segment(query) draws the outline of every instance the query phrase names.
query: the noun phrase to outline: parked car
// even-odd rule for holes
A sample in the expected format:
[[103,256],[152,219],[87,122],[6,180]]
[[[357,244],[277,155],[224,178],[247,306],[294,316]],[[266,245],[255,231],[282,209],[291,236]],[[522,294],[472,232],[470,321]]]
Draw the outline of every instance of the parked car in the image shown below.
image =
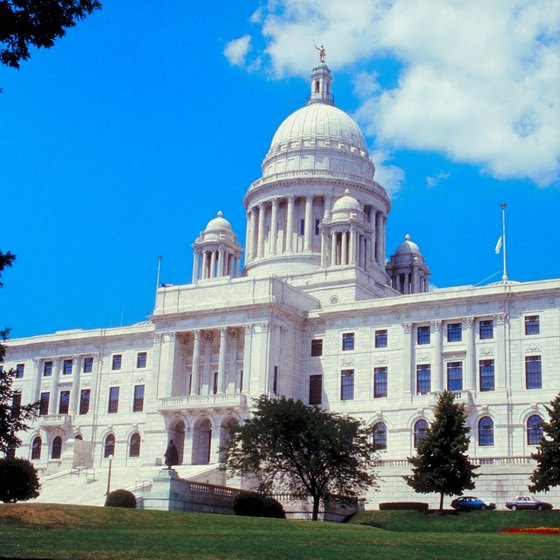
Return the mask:
[[541,501],[531,496],[519,496],[505,503],[506,508],[513,510],[529,509],[540,510],[549,510],[554,507],[549,503]]
[[476,497],[470,496],[462,496],[455,499],[451,502],[451,506],[455,509],[459,511],[468,511],[476,509],[481,510],[492,510],[496,508],[496,503],[487,502]]

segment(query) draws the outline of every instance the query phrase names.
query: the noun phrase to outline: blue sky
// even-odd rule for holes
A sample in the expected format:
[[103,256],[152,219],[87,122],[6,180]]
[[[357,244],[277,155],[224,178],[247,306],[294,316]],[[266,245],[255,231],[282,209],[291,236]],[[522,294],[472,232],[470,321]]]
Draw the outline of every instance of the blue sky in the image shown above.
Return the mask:
[[260,176],[260,165],[275,131],[283,119],[306,102],[309,72],[318,59],[313,43],[325,44],[337,106],[353,115],[364,130],[377,171],[375,178],[389,190],[393,201],[387,229],[387,258],[408,233],[418,243],[432,272],[432,283],[439,287],[478,283],[501,271],[501,258],[493,252],[501,230],[500,202],[507,202],[508,273],[513,280],[525,281],[560,277],[560,252],[556,228],[560,207],[560,4],[559,0],[454,3],[359,0],[352,2],[318,0],[166,2],[106,0],[103,9],[79,24],[51,49],[35,51],[19,71],[0,67],[0,185],[2,216],[0,249],[17,253],[15,267],[4,272],[0,300],[0,326],[11,326],[13,338],[76,328],[109,327],[143,321],[153,308],[158,255],[163,255],[161,281],[177,284],[190,282],[193,239],[221,209],[244,245],[245,219],[242,198],[250,183]]

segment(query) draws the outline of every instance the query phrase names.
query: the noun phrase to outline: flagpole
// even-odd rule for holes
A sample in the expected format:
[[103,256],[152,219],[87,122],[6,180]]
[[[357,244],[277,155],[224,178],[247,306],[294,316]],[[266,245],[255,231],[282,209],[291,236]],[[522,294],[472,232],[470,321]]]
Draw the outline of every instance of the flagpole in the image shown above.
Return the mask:
[[161,262],[163,257],[158,255],[157,279],[156,280],[156,291],[155,289],[156,297],[156,305],[157,303],[157,293],[158,289],[160,286],[160,278]]
[[506,243],[506,236],[505,215],[506,203],[501,203],[502,213],[502,227],[503,249],[503,273],[502,280],[505,285],[508,281],[507,268]]

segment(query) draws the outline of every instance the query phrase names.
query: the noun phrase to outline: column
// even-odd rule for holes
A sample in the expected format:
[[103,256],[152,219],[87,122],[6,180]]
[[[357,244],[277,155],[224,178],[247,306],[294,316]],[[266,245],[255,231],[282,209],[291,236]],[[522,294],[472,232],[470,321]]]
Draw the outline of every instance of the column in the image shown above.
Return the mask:
[[209,278],[214,278],[216,275],[216,251],[212,249],[210,260],[210,271]]
[[325,196],[324,199],[324,219],[327,220],[330,218],[331,214],[332,201],[332,197],[330,196]]
[[474,340],[474,332],[473,328],[474,324],[474,317],[468,317],[462,320],[465,327],[465,342],[466,346],[465,369],[465,389],[471,391],[476,391],[476,358]]
[[292,195],[288,197],[287,213],[286,228],[286,253],[292,253],[293,237],[293,226],[294,210],[295,196]]
[[243,368],[243,386],[242,393],[250,393],[250,388],[252,373],[251,360],[252,352],[253,324],[244,325],[244,338],[243,361],[242,370]]
[[52,358],[53,365],[51,382],[50,389],[50,395],[49,412],[54,414],[58,413],[59,404],[58,395],[58,389],[59,373],[60,369],[59,364],[59,358]]
[[247,210],[246,217],[246,234],[245,241],[246,259],[248,263],[248,257],[250,249],[251,224],[250,213],[252,212],[249,210]]
[[192,283],[196,283],[198,279],[198,270],[199,256],[199,252],[196,248],[194,251],[193,258],[193,268],[192,279]]
[[441,391],[444,387],[444,382],[442,374],[442,361],[441,357],[442,347],[442,335],[441,331],[442,323],[441,321],[431,321],[431,328],[433,332],[432,339],[433,346],[432,363],[432,391]]
[[349,232],[345,231],[342,233],[341,250],[341,263],[342,265],[346,265],[348,256],[347,252],[348,244],[348,233]]
[[304,251],[311,251],[312,247],[312,238],[314,226],[313,221],[313,196],[306,196],[305,203],[305,213],[304,236]]
[[506,314],[500,314],[495,317],[496,325],[496,345],[497,347],[495,369],[496,375],[495,383],[496,389],[504,389],[506,386],[506,354],[505,350],[506,340],[505,332],[506,322]]
[[355,265],[356,263],[357,244],[356,239],[357,233],[355,229],[356,228],[352,226],[350,230],[350,243],[349,260],[349,264],[351,265]]
[[321,266],[322,268],[326,268],[328,264],[328,257],[327,253],[328,239],[326,235],[324,228],[321,232]]
[[204,279],[207,278],[208,272],[208,267],[207,252],[203,251],[201,255],[202,265],[202,267],[200,279]]
[[402,381],[403,393],[409,394],[413,392],[414,382],[413,383],[414,373],[412,365],[412,323],[402,323],[403,333],[403,344],[402,375]]
[[217,273],[216,276],[221,277],[225,275],[226,275],[226,261],[223,248],[219,248],[218,253]]
[[219,329],[220,333],[219,359],[218,362],[218,382],[217,393],[225,393],[225,365],[227,345],[227,328],[223,327]]
[[386,217],[381,213],[381,232],[380,230],[381,244],[380,264],[384,269],[385,267],[386,243]]
[[246,242],[246,264],[252,261],[254,255],[255,243],[255,212],[254,208],[250,208],[248,212],[248,232]]
[[229,334],[229,338],[231,343],[229,349],[229,364],[227,373],[228,373],[226,381],[226,392],[231,393],[239,393],[239,388],[237,384],[238,373],[237,370],[237,356],[239,337],[239,329],[230,329]]
[[270,255],[276,255],[277,251],[277,243],[278,209],[278,199],[273,199],[272,202],[271,220],[270,235]]
[[177,333],[174,332],[164,333],[164,343],[167,342],[165,346],[165,352],[163,358],[164,369],[163,367],[165,385],[165,392],[162,396],[172,396],[173,392],[175,372],[175,357],[177,337]]
[[204,388],[204,384],[207,384],[207,390],[206,394],[213,394],[213,372],[211,367],[212,349],[213,336],[211,332],[204,332],[204,351],[202,372],[201,389],[201,393]]
[[33,395],[30,402],[34,402],[40,399],[42,373],[40,370],[41,359],[35,358],[33,360]]
[[194,331],[194,335],[193,350],[191,374],[192,375],[191,388],[191,395],[198,395],[200,390],[200,374],[199,370],[200,360],[200,347],[201,331],[198,329]]
[[70,414],[76,415],[78,412],[77,405],[78,407],[78,399],[80,387],[80,377],[81,373],[80,368],[80,363],[79,356],[73,356],[73,380],[71,394],[70,409],[69,407]]
[[337,264],[336,261],[336,245],[337,233],[332,231],[331,232],[331,247],[330,262],[331,266],[335,266]]
[[257,257],[262,258],[264,254],[265,229],[265,207],[264,203],[260,203],[258,207],[259,211],[258,232],[257,231],[258,244]]

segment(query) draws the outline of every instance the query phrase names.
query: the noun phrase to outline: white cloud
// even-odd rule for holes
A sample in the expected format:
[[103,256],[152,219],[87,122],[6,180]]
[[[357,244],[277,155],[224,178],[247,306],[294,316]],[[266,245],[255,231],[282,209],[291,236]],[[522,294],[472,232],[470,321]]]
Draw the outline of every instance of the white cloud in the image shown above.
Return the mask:
[[389,163],[390,156],[382,150],[375,149],[371,149],[370,154],[375,164],[375,180],[383,186],[390,196],[393,195],[400,190],[405,177],[405,173],[403,169]]
[[426,185],[430,188],[434,187],[439,184],[439,183],[444,182],[451,176],[450,172],[439,172],[438,174],[434,176],[430,176],[426,177]]
[[[403,148],[444,153],[450,160],[476,165],[495,178],[527,178],[542,186],[559,182],[560,173],[560,2],[556,0],[463,0],[444,2],[440,0],[351,0],[270,0],[259,9],[259,20],[266,44],[265,51],[275,76],[308,75],[309,69],[318,59],[312,42],[326,45],[328,65],[335,70],[348,66],[357,72],[380,60],[397,59],[401,67],[394,89],[382,91],[376,87],[378,77],[369,75],[366,89],[361,89],[361,105],[357,113],[368,135],[375,135],[377,146],[387,151]],[[250,44],[248,38],[237,46],[240,60],[244,60]]]
[[224,50],[224,54],[231,65],[239,66],[245,66],[246,61],[246,57],[251,48],[251,35],[245,35],[227,43]]

